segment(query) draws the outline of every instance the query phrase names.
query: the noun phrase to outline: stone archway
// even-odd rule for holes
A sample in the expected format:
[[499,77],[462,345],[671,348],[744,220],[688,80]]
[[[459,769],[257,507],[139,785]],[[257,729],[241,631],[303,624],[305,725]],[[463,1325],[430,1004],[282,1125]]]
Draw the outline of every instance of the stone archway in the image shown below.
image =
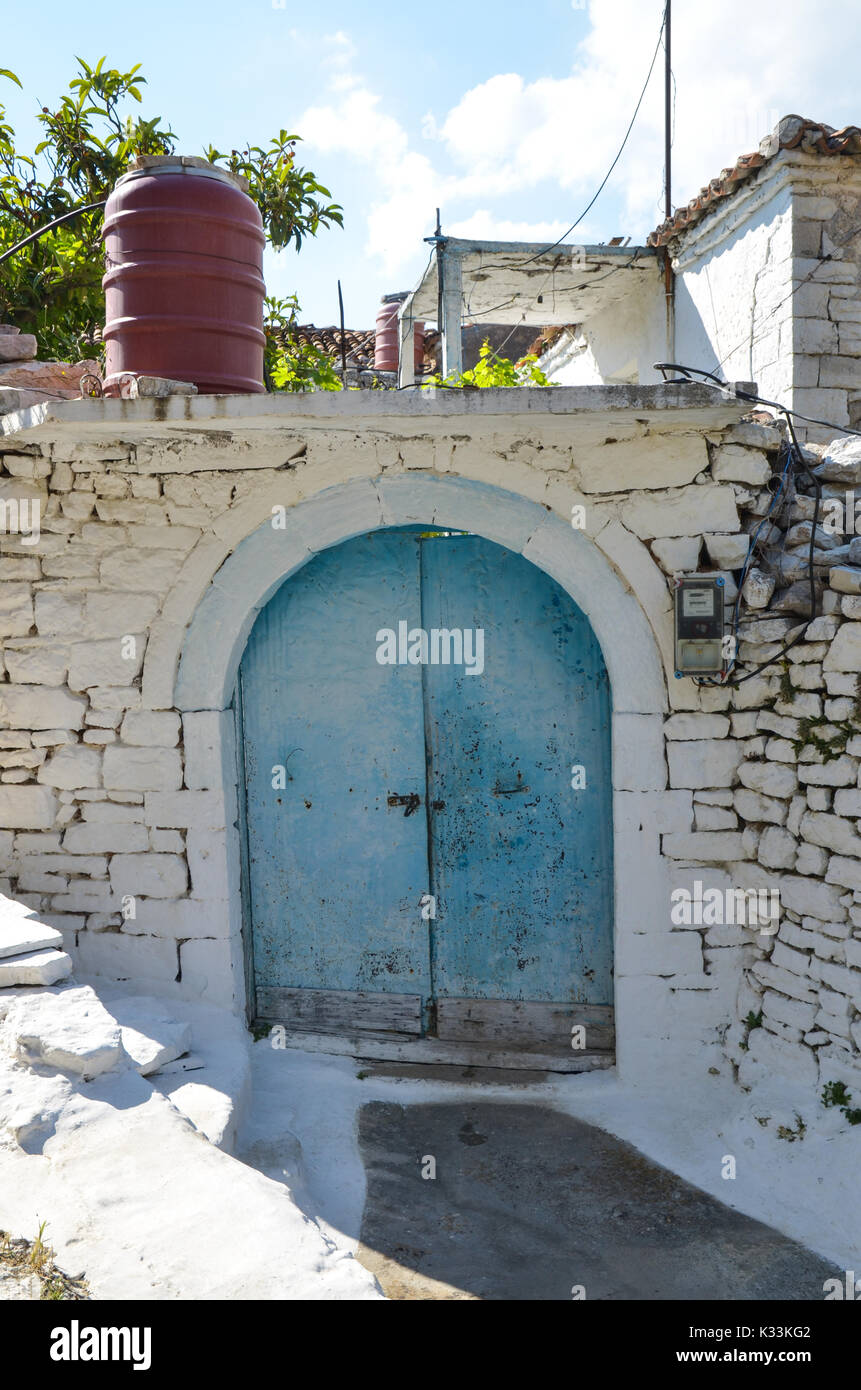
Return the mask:
[[[619,1004],[619,975],[626,975],[626,944],[648,918],[658,923],[667,916],[664,876],[656,839],[642,837],[644,812],[638,795],[659,793],[666,785],[659,729],[668,704],[662,665],[654,634],[641,605],[594,542],[540,505],[493,486],[461,478],[414,473],[338,485],[288,510],[282,528],[266,521],[239,543],[215,574],[186,632],[175,689],[174,706],[183,714],[221,715],[230,708],[241,655],[256,617],[277,589],[316,553],[370,530],[421,523],[473,532],[517,552],[558,581],[588,618],[603,652],[612,688],[614,862],[617,1056],[621,1068],[638,1046],[637,1010]],[[230,929],[224,948],[225,979],[232,974],[235,1006],[244,1007],[239,890],[240,831],[228,812],[222,850],[231,896]],[[213,718],[213,734],[204,754],[209,765],[220,764],[226,784],[236,777],[232,719]],[[201,775],[202,742],[194,741],[186,746],[186,787],[211,786]]]

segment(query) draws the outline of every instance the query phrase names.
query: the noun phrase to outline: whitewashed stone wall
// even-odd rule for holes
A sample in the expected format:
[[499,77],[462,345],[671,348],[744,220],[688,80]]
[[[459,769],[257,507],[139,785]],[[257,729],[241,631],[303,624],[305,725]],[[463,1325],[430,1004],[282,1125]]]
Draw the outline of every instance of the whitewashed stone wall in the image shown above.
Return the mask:
[[[719,371],[728,379],[744,376],[756,380],[761,395],[837,427],[856,426],[861,418],[861,288],[861,161],[855,156],[819,156],[784,150],[671,247],[676,271],[676,361]],[[835,430],[798,422],[802,438],[827,442]]]
[[667,334],[663,278],[657,261],[654,275],[641,280],[635,293],[567,332],[541,360],[545,371],[561,385],[620,381],[649,382],[661,379],[652,364],[666,359],[717,373],[727,380],[744,378],[757,382],[761,395],[828,424],[824,427],[798,422],[800,437],[823,442],[833,437],[834,429],[861,423],[861,161],[856,155],[826,156],[783,150],[668,246],[675,274],[674,343]]
[[[2,495],[40,499],[41,537],[0,535],[0,616],[3,644],[0,716],[0,888],[34,907],[59,929],[80,973],[124,978],[242,1008],[243,995],[230,672],[267,590],[316,551],[358,531],[409,519],[458,524],[457,486],[476,488],[462,524],[513,546],[566,584],[594,623],[613,681],[616,829],[616,995],[620,1064],[631,1075],[653,1071],[660,1048],[698,1068],[735,1066],[746,1085],[760,1068],[782,1069],[801,1084],[838,1065],[856,1074],[861,1040],[861,741],[853,723],[861,628],[861,570],[855,548],[817,547],[825,614],[782,667],[730,689],[701,689],[673,678],[670,575],[700,569],[724,574],[730,603],[752,531],[767,512],[779,432],[739,421],[740,408],[700,388],[486,393],[462,403],[447,392],[386,401],[377,393],[292,401],[79,402],[40,409],[2,443]],[[798,620],[800,553],[811,502],[796,498],[782,561],[778,528],[747,591],[752,605],[770,601],[769,623],[753,626],[759,609],[744,607],[741,670],[769,656]],[[669,894],[697,879],[709,885],[779,885],[783,907],[778,934],[766,938],[746,927],[674,925]],[[251,602],[242,589],[250,543],[271,529],[273,507],[297,519],[291,540]],[[858,470],[810,455],[841,497]],[[236,650],[219,675],[213,649],[227,631]],[[574,506],[584,507],[585,531],[571,529]],[[822,752],[823,741],[841,742],[837,758]]]

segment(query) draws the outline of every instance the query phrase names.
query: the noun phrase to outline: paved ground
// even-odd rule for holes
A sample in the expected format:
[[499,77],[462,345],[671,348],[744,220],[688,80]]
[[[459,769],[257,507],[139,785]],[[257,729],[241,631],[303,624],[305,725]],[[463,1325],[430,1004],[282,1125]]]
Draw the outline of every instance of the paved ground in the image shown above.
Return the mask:
[[[357,1258],[376,1275],[387,1296],[394,1299],[571,1300],[573,1286],[583,1286],[588,1300],[822,1300],[824,1280],[840,1272],[795,1242],[725,1206],[601,1130],[542,1106],[487,1102],[403,1105],[372,1101],[360,1111],[359,1145],[367,1173],[368,1191]],[[435,1159],[436,1178],[422,1178],[427,1158]]]

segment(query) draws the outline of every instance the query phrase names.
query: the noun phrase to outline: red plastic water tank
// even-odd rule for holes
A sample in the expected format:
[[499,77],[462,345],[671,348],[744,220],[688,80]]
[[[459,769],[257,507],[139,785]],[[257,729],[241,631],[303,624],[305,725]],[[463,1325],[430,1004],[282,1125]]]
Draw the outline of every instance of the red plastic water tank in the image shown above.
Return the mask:
[[[376,317],[374,366],[376,370],[397,371],[399,363],[399,331],[398,312],[401,304],[406,297],[405,293],[384,296]],[[415,347],[414,362],[416,372],[422,367],[424,356],[424,321],[415,323]]]
[[265,241],[260,213],[238,178],[202,160],[171,156],[146,158],[118,180],[106,204],[103,233],[107,269],[103,281],[106,298],[104,338],[106,343],[105,395],[118,396],[122,374],[153,375],[193,382],[200,392],[214,394],[262,392],[264,343],[262,254]]

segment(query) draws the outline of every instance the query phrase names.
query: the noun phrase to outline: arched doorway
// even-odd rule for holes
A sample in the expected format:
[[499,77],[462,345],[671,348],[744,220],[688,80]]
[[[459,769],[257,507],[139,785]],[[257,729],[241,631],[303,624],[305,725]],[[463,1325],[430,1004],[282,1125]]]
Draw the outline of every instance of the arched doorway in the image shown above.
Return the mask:
[[[397,1047],[423,1036],[454,1044],[474,1043],[504,1051],[551,1049],[574,1066],[577,1052],[609,1053],[612,1023],[613,892],[609,682],[600,649],[586,617],[560,585],[520,555],[482,537],[409,526],[368,533],[319,553],[277,590],[257,618],[240,665],[240,733],[247,791],[246,864],[257,1015],[296,1030],[391,1040]],[[572,1028],[587,1030],[572,1054]]]

